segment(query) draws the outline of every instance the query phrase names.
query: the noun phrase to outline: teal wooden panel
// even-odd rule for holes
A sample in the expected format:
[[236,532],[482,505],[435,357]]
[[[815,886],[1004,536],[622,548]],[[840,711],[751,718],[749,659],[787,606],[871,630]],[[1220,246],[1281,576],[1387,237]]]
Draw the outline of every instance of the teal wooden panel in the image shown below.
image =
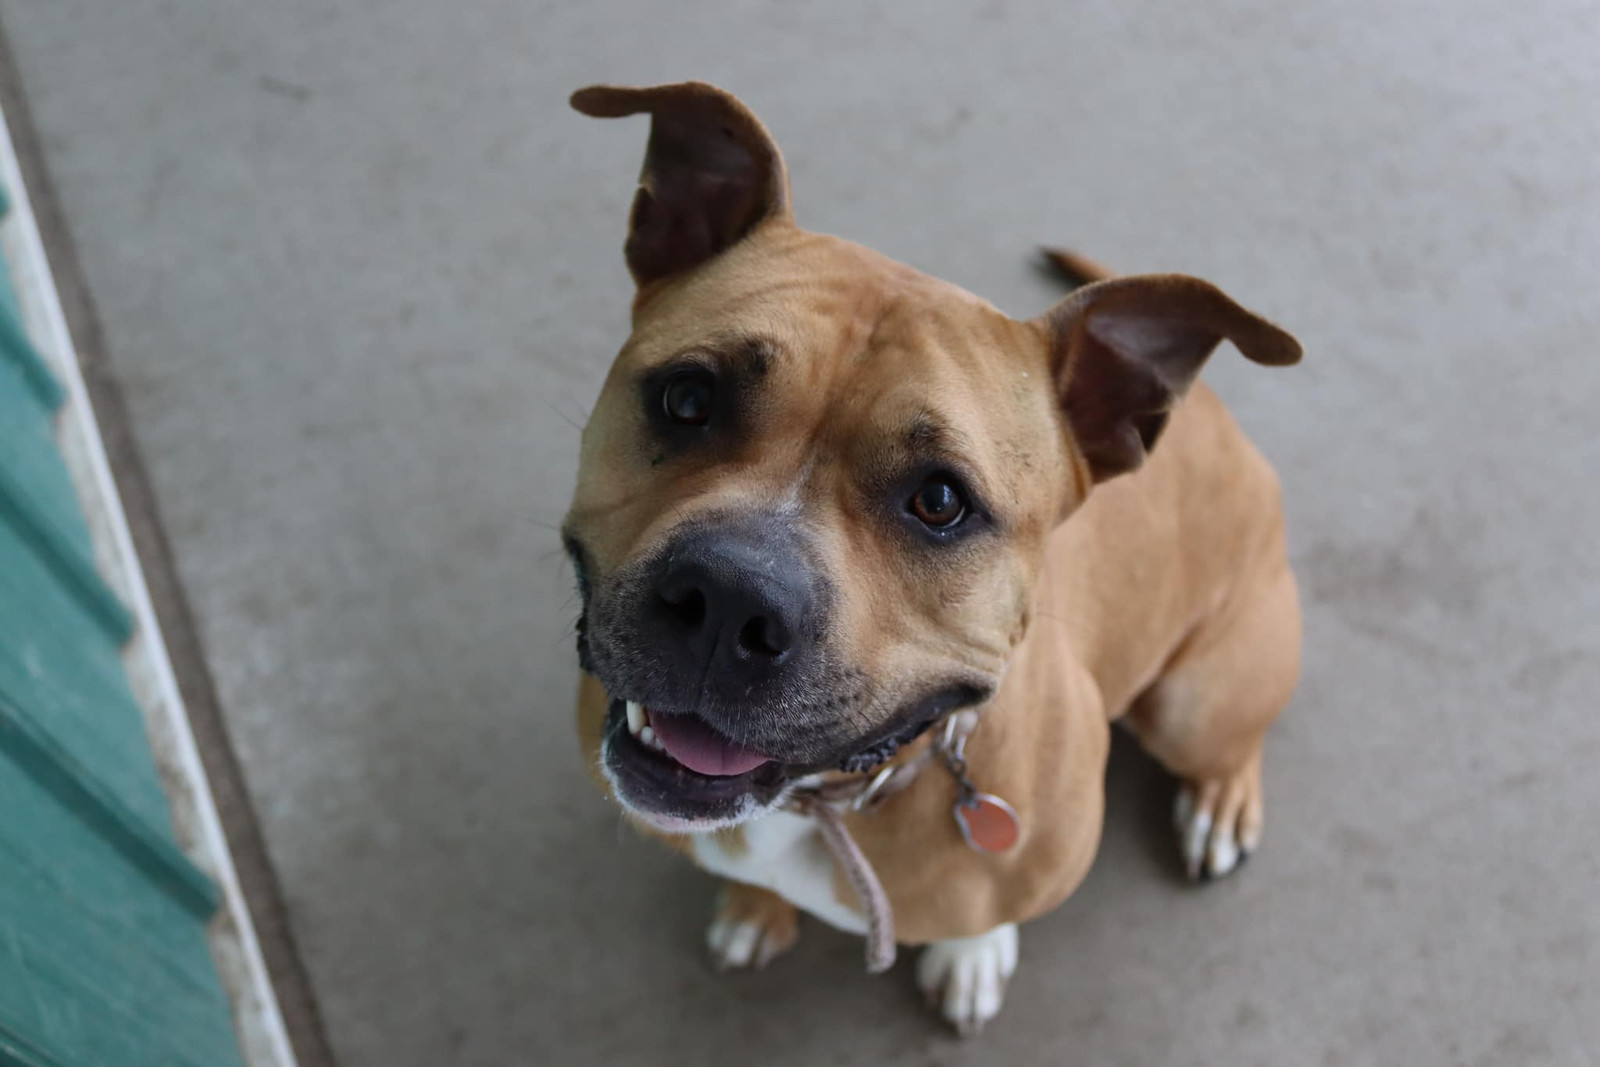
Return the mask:
[[173,843],[163,827],[148,824],[110,792],[15,702],[0,690],[0,751],[42,788],[50,793],[59,807],[96,834],[121,855],[131,869],[139,871],[160,890],[191,911],[202,922],[213,913],[220,902],[216,888]]
[[[9,363],[22,372],[24,383],[40,403],[49,410],[56,410],[65,400],[65,390],[56,382],[43,361],[28,340],[22,322],[19,305],[8,272],[0,268],[0,363]],[[0,217],[4,216],[6,209],[3,191],[0,191]]]
[[[5,315],[14,323],[20,324],[22,322],[19,302],[9,272],[0,269],[0,315]],[[0,218],[4,218],[8,213],[8,205],[3,187],[0,187]]]
[[33,780],[0,754],[0,809],[8,813],[0,832],[0,998],[0,1029],[17,1035],[71,1064],[232,1064],[238,1062],[228,1008],[216,979],[202,925],[182,903],[156,890],[107,843]]
[[138,930],[151,928],[153,941],[139,944],[140,951],[159,958],[171,952],[197,983],[211,974],[210,962],[170,947],[177,943],[165,932],[181,928],[197,931],[203,926],[188,901],[168,892],[153,892],[147,873],[126,861],[123,851],[82,819],[24,767],[20,767],[13,753],[0,751],[0,767],[5,769],[5,781],[0,782],[0,797],[13,806],[7,815],[15,815],[0,827],[0,856],[9,875],[27,876],[57,899],[67,900],[113,927],[127,931],[130,942],[139,942]]
[[0,1067],[66,1067],[61,1061],[41,1047],[34,1044],[20,1035],[8,1031],[0,1023]]
[[[14,323],[20,324],[22,320],[19,301],[8,271],[0,270],[0,315],[5,315]],[[0,188],[0,219],[7,215],[7,205],[3,188]]]
[[122,666],[120,647],[133,630],[133,620],[94,569],[92,544],[70,478],[55,446],[53,415],[65,395],[25,338],[15,300],[0,263],[0,1067],[236,1067],[240,1062],[229,1009],[210,954],[204,923],[217,906],[217,890],[177,849],[162,783]]
[[[125,638],[131,635],[133,620],[94,572],[92,542],[76,498],[75,487],[57,448],[53,415],[65,401],[65,392],[52,375],[27,336],[8,270],[0,263],[0,517],[36,539],[69,584],[107,624]],[[10,210],[6,192],[0,187],[0,218]]]
[[142,715],[129,689],[118,648],[78,600],[64,590],[55,571],[40,560],[31,542],[0,521],[0,692],[137,817],[171,837],[169,811],[145,732]]
[[15,468],[0,456],[0,523],[7,525],[19,536],[31,542],[30,548],[40,561],[51,568],[61,589],[75,597],[94,620],[119,644],[132,636],[134,619],[97,572],[92,558],[76,548],[86,534],[81,518],[74,514],[66,525],[51,516],[49,508],[28,486],[29,477],[14,474]]
[[38,401],[49,410],[56,410],[65,402],[66,392],[50,373],[46,364],[27,340],[14,299],[0,307],[0,362],[7,362],[20,370],[25,384]]
[[0,465],[19,498],[26,498],[44,526],[60,533],[64,548],[84,560],[93,560],[93,548],[87,525],[83,522],[73,482],[57,449],[54,415],[26,385],[21,368],[12,361],[0,360]]

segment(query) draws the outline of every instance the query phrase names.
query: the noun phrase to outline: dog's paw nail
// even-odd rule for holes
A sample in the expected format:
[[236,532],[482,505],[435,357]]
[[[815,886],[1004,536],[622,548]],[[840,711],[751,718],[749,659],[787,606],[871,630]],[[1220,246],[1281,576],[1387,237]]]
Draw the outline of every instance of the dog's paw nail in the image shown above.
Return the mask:
[[1016,967],[1018,947],[1017,927],[1013,924],[1005,924],[976,937],[934,942],[924,949],[917,966],[917,982],[930,1006],[935,1006],[962,1037],[976,1035],[999,1011],[1003,1003],[1005,987]]
[[1232,828],[1220,827],[1213,837],[1207,856],[1207,871],[1213,878],[1225,876],[1236,868],[1239,858],[1239,851],[1233,837]]
[[1180,856],[1186,876],[1193,882],[1209,882],[1226,876],[1239,868],[1259,843],[1261,820],[1259,766],[1255,764],[1231,778],[1181,786],[1175,799],[1173,813],[1178,835]]
[[730,967],[742,967],[751,965],[756,957],[756,950],[761,939],[762,931],[753,924],[736,924],[725,951],[725,964]]
[[1192,880],[1198,880],[1202,872],[1206,854],[1207,844],[1212,828],[1212,816],[1208,810],[1195,811],[1191,809],[1188,819],[1180,828],[1181,839],[1180,844],[1187,875]]

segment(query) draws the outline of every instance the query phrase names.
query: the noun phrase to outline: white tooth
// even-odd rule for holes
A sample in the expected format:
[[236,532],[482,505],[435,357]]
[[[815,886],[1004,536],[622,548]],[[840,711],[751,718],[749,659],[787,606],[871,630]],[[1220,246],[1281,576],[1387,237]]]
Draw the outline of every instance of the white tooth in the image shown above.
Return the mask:
[[642,705],[636,702],[628,701],[626,705],[628,728],[631,734],[637,737],[646,726],[647,719],[645,711]]
[[660,747],[659,743],[656,739],[655,733],[651,727],[645,725],[638,735],[641,742],[648,747],[659,749]]

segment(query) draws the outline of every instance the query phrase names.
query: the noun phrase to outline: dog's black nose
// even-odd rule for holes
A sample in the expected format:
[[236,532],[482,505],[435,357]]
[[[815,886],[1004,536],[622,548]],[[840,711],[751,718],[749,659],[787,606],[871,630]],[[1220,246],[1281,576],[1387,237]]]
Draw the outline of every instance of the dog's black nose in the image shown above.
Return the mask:
[[753,682],[768,677],[795,657],[811,611],[811,576],[797,545],[783,531],[765,526],[701,529],[677,541],[665,557],[656,582],[655,630],[665,647],[685,656],[712,685],[733,681]]

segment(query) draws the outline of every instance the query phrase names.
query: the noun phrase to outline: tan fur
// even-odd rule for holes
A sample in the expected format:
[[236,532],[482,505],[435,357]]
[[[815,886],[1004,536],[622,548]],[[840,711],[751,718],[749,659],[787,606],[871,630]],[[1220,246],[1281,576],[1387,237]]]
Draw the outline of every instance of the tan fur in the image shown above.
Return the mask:
[[[699,514],[792,499],[812,530],[840,595],[831,624],[880,699],[861,714],[885,714],[921,680],[955,663],[999,681],[969,747],[973,780],[1010,801],[1022,818],[1022,840],[1004,857],[967,849],[952,822],[953,780],[935,768],[874,813],[849,817],[849,826],[889,891],[901,940],[911,943],[971,935],[1047,912],[1074,890],[1090,867],[1100,836],[1110,723],[1125,715],[1145,745],[1172,770],[1259,823],[1261,735],[1289,698],[1298,670],[1299,620],[1275,475],[1210,390],[1197,385],[1176,408],[1158,446],[1138,471],[1096,486],[1061,409],[1051,323],[1014,321],[980,298],[840,239],[801,231],[783,206],[733,246],[690,272],[640,287],[632,327],[583,436],[581,477],[569,519],[603,575],[648,552],[678,524]],[[868,517],[861,489],[901,444],[898,427],[925,410],[953,427],[1006,528],[977,558],[935,575],[897,548]],[[736,455],[653,464],[633,383],[644,368],[718,339],[754,335],[769,340],[776,351],[758,431]],[[596,762],[607,697],[587,676],[580,688],[579,724],[587,759]],[[1074,268],[1104,272],[1080,257]]]

